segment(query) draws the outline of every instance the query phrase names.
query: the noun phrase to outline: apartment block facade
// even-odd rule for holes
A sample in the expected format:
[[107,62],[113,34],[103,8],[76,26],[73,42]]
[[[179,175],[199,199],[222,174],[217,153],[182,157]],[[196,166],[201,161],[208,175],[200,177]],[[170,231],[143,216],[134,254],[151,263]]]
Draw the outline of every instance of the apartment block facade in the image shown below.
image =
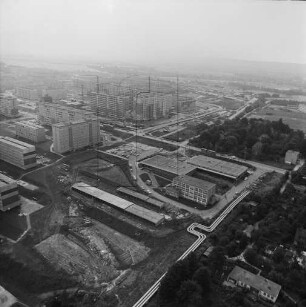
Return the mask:
[[100,133],[99,129],[100,124],[99,120],[82,120],[66,123],[60,123],[52,125],[53,144],[53,148],[54,152],[62,154],[63,153],[79,149],[96,144],[100,142]]
[[143,94],[138,97],[134,108],[135,112],[134,115],[135,119],[147,121],[148,120],[153,120],[161,118],[168,116],[172,107],[173,100],[172,95],[166,95],[153,93],[151,94]]
[[16,132],[16,136],[24,138],[36,143],[42,142],[46,140],[45,131],[44,127],[35,124],[30,122],[17,122],[15,126]]
[[178,176],[173,179],[172,186],[178,189],[180,196],[206,206],[207,206],[209,200],[215,193],[216,189],[216,185],[212,183],[202,180],[186,175],[181,175],[183,176]]
[[13,118],[18,116],[18,105],[16,97],[6,94],[1,94],[0,97],[0,114],[1,114],[7,117]]
[[52,103],[40,103],[38,106],[38,119],[41,125],[52,125],[58,123],[65,122],[69,122],[89,119],[94,116],[93,112],[76,109],[72,107],[64,106],[58,104]]
[[132,98],[128,96],[122,95],[111,95],[104,93],[99,93],[93,92],[89,94],[90,100],[91,108],[94,112],[98,112],[99,115],[104,117],[116,119],[124,119],[126,116],[126,112],[130,109],[131,105]]
[[16,166],[23,169],[29,169],[34,167],[37,165],[36,156],[35,146],[29,144],[9,137],[0,136],[0,159]]
[[16,96],[19,98],[30,100],[39,100],[41,96],[41,91],[36,90],[38,89],[24,88],[17,88],[16,91]]
[[9,177],[6,176],[0,173],[0,211],[7,211],[13,208],[21,205],[17,182]]

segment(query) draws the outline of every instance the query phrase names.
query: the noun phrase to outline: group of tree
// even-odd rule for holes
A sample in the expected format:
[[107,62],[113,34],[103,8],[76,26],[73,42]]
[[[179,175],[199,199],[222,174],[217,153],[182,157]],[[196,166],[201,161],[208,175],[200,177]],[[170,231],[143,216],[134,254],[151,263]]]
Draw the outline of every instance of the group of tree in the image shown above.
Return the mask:
[[170,268],[161,282],[161,284],[158,295],[160,300],[164,306],[195,306],[211,306],[211,301],[210,295],[211,293],[211,281],[210,272],[207,267],[203,266],[199,261],[198,257],[193,252],[185,259],[177,262]]
[[[289,184],[283,194],[273,194],[257,198],[259,204],[252,211],[248,219],[253,222],[259,222],[258,229],[253,231],[251,238],[252,248],[248,248],[244,254],[245,259],[251,264],[262,269],[262,274],[273,281],[282,285],[283,288],[299,294],[301,298],[306,298],[306,270],[299,265],[293,253],[289,251],[293,246],[298,254],[304,249],[301,245],[294,246],[294,240],[297,229],[302,228],[306,229],[306,210],[305,206],[306,200],[306,195],[296,191],[293,185]],[[270,253],[266,248],[271,245]]]
[[[243,158],[252,159],[279,161],[285,154],[287,150],[293,150],[300,151],[303,156],[306,156],[306,140],[303,132],[299,130],[295,131],[287,125],[283,123],[282,119],[275,121],[271,121],[259,119],[251,119],[243,118],[239,120],[225,121],[222,125],[218,125],[213,127],[207,127],[203,129],[199,137],[194,139],[190,140],[190,145],[198,147],[236,155]],[[258,148],[257,150],[254,150],[255,143]]]

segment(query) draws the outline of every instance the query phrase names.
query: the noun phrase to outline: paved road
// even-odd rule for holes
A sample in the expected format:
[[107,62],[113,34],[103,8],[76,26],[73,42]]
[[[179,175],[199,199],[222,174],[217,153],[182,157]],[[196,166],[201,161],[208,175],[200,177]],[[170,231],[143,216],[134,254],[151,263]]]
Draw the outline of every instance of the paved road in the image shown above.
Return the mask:
[[[188,232],[196,236],[197,236],[197,240],[176,260],[178,261],[182,260],[185,258],[192,252],[196,250],[206,239],[206,235],[196,229],[208,232],[213,232],[215,229],[225,218],[250,192],[246,191],[229,205],[220,215],[210,226],[205,226],[201,224],[195,223],[191,224],[187,229]],[[158,290],[160,286],[161,281],[167,273],[165,272],[150,288],[132,307],[141,307],[145,305]]]

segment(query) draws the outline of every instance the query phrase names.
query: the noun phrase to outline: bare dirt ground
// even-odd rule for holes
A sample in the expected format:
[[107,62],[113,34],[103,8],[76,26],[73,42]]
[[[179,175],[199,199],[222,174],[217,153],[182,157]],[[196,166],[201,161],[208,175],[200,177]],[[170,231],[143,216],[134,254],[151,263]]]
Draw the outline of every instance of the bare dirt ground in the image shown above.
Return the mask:
[[150,248],[146,247],[142,242],[138,242],[127,236],[103,224],[98,222],[94,222],[94,226],[89,228],[85,228],[79,232],[83,233],[82,234],[91,236],[98,242],[102,240],[106,241],[108,245],[115,255],[117,259],[121,264],[126,266],[130,265],[134,265],[142,261],[149,256]]
[[56,234],[36,245],[35,247],[57,270],[62,269],[72,276],[74,276],[81,282],[95,286],[99,283],[104,282],[108,282],[119,275],[119,271],[115,269],[116,263],[114,259],[110,257],[106,246],[102,247],[105,252],[101,253],[101,257],[94,256],[94,253],[90,253],[77,244],[61,234]]

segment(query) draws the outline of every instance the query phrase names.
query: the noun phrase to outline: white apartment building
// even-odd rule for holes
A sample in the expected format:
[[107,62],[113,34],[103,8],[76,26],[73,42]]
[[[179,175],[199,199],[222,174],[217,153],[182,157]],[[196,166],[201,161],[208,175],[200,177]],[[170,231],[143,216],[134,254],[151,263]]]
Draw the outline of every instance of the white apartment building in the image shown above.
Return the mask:
[[131,105],[132,98],[130,96],[120,95],[110,95],[105,93],[101,93],[91,92],[89,95],[90,100],[91,108],[94,112],[98,112],[99,115],[104,117],[118,119],[122,119],[126,117],[126,112],[130,109]]
[[17,88],[16,92],[16,96],[19,98],[30,100],[37,100],[39,99],[41,95],[37,89],[25,88]]
[[76,109],[72,107],[64,106],[58,104],[50,103],[40,103],[38,106],[38,118],[39,122],[43,125],[50,125],[62,122],[69,122],[89,119],[94,116],[93,112]]
[[141,120],[149,120],[156,119],[168,116],[172,107],[173,100],[172,95],[168,95],[160,94],[152,93],[154,94],[143,94],[139,96],[136,102],[135,111],[135,115],[136,119]]
[[68,123],[60,123],[52,125],[53,144],[53,148],[54,152],[59,153],[63,153],[79,149],[96,144],[100,142],[100,124],[99,120],[95,120],[85,120],[75,121]]
[[1,94],[0,97],[0,114],[1,114],[7,117],[17,117],[18,115],[18,105],[16,97],[13,96],[8,94]]
[[9,177],[6,176],[0,173],[0,211],[6,211],[11,209],[17,206],[20,206],[21,204],[18,188],[17,182]]
[[29,144],[9,137],[0,136],[0,159],[23,169],[28,169],[37,166],[35,146]]
[[16,136],[24,138],[36,143],[42,142],[46,140],[45,131],[44,127],[35,124],[31,122],[17,122],[15,126],[16,132]]

